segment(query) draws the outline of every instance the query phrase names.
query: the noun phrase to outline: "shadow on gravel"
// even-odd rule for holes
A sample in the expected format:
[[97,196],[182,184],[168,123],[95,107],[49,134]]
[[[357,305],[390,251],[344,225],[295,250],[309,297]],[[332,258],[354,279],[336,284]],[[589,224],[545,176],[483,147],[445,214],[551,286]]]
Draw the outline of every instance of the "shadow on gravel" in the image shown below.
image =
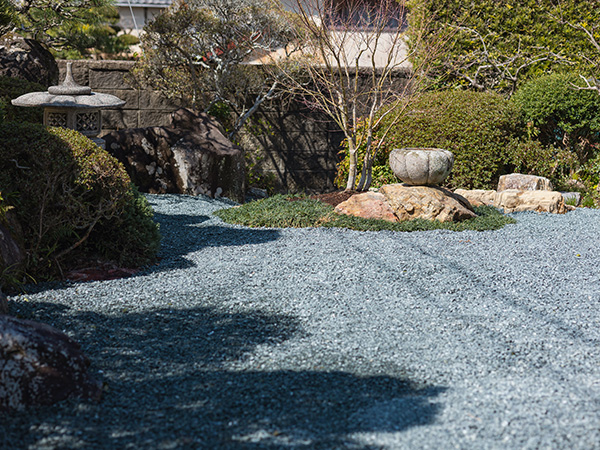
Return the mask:
[[360,376],[370,370],[359,361],[352,373],[335,370],[299,370],[254,371],[237,370],[231,363],[242,361],[258,346],[272,346],[294,337],[302,337],[303,331],[295,318],[283,315],[269,315],[256,311],[231,313],[214,308],[203,307],[185,310],[165,310],[109,316],[77,311],[46,303],[26,306],[21,312],[22,316],[52,324],[60,329],[77,331],[73,334],[93,361],[92,372],[102,371],[107,390],[100,404],[72,400],[51,407],[0,417],[0,448],[57,449],[75,448],[204,449],[298,449],[371,448],[352,441],[349,435],[361,432],[395,432],[432,422],[439,410],[433,399],[442,392],[442,388],[417,388],[405,379],[392,376]]
[[[159,254],[160,262],[132,276],[145,276],[149,274],[189,268],[196,265],[184,255],[209,247],[216,247],[237,246],[267,243],[279,239],[281,233],[276,230],[231,228],[226,226],[199,226],[208,220],[209,216],[173,215],[166,215],[155,212],[155,218],[160,224],[160,230],[163,237]],[[51,289],[61,289],[69,287],[79,282],[57,282],[44,282],[37,284],[30,284],[23,286],[24,291],[30,294],[35,294]]]
[[276,230],[231,228],[227,226],[201,226],[203,222],[209,220],[209,216],[169,215],[155,213],[155,219],[160,225],[160,230],[163,237],[159,254],[162,262],[150,269],[151,273],[174,269],[185,269],[194,265],[189,259],[183,258],[186,254],[194,252],[206,247],[238,246],[267,243],[276,240],[280,237],[280,232]]

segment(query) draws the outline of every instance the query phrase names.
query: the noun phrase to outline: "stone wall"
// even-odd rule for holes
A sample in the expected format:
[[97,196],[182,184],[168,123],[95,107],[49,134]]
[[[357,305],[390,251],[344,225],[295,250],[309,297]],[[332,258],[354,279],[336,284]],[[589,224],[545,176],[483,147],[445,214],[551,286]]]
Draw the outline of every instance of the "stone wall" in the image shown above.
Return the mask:
[[[334,180],[336,176],[340,147],[343,137],[338,127],[324,115],[315,113],[298,102],[274,102],[263,106],[254,117],[250,127],[240,138],[242,147],[247,151],[250,172],[255,171],[278,192],[302,192],[311,193],[331,191],[335,189]],[[77,83],[89,86],[96,92],[112,94],[126,101],[125,106],[118,110],[106,110],[102,112],[103,128],[101,136],[111,131],[132,128],[170,125],[170,112],[180,108],[179,104],[156,92],[136,89],[127,82],[125,77],[133,65],[133,61],[95,61],[86,60],[73,62],[73,75]],[[406,83],[406,75],[400,74],[392,82],[400,87]],[[60,79],[64,79],[66,61],[59,61]]]

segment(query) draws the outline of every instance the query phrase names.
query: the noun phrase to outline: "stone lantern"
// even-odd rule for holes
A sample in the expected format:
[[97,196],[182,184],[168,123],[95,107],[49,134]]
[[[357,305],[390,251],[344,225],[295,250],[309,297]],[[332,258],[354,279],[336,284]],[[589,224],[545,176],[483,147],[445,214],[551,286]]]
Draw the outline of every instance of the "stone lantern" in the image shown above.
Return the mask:
[[14,106],[32,107],[39,106],[44,107],[43,124],[48,126],[68,128],[76,130],[88,137],[104,149],[104,140],[97,137],[102,127],[100,110],[107,108],[117,108],[123,106],[126,102],[113,95],[92,92],[90,87],[78,85],[73,79],[72,72],[72,63],[68,62],[65,79],[60,85],[49,87],[47,92],[39,92],[27,93],[11,101]]

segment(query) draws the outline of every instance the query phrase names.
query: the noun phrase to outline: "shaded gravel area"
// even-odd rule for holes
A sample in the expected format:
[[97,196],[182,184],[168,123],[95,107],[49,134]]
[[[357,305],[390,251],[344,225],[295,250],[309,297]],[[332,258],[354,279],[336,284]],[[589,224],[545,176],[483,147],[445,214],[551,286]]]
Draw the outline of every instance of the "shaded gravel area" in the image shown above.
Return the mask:
[[225,224],[210,213],[227,205],[224,201],[173,195],[149,196],[164,237],[159,264],[129,279],[31,287],[27,295],[10,297],[12,313],[54,325],[79,341],[92,361],[92,371],[106,384],[102,403],[71,400],[46,408],[0,416],[0,449],[429,449],[452,448],[475,449],[516,448],[600,449],[600,211],[580,209],[562,216],[530,213],[514,214],[519,223],[491,232],[362,232],[334,229],[251,229]]

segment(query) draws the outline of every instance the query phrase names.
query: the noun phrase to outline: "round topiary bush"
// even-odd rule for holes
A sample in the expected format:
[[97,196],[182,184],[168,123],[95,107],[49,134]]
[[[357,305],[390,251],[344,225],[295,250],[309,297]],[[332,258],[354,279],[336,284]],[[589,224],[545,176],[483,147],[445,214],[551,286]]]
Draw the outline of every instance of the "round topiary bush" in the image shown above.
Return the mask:
[[[452,172],[445,185],[452,188],[479,189],[496,189],[499,176],[513,171],[517,168],[526,173],[542,171],[541,175],[551,174],[554,162],[546,161],[547,167],[538,163],[536,156],[543,155],[547,156],[555,154],[554,149],[545,147],[527,138],[518,105],[494,93],[453,90],[427,93],[419,97],[402,113],[393,130],[386,138],[373,169],[373,187],[399,182],[389,168],[388,159],[390,153],[394,148],[415,147],[434,147],[449,150],[454,154],[455,159]],[[339,166],[338,181],[347,178],[348,162],[347,156]],[[390,112],[384,120],[394,121],[394,114]],[[376,139],[381,139],[381,135],[376,135]]]
[[98,256],[131,266],[138,266],[148,263],[154,258],[159,246],[160,236],[147,201],[132,186],[125,170],[118,161],[78,132],[60,128],[47,128],[41,125],[12,122],[0,124],[0,187],[2,195],[2,208],[13,210],[21,229],[19,233],[27,255],[24,270],[35,279],[57,276],[75,261]]

